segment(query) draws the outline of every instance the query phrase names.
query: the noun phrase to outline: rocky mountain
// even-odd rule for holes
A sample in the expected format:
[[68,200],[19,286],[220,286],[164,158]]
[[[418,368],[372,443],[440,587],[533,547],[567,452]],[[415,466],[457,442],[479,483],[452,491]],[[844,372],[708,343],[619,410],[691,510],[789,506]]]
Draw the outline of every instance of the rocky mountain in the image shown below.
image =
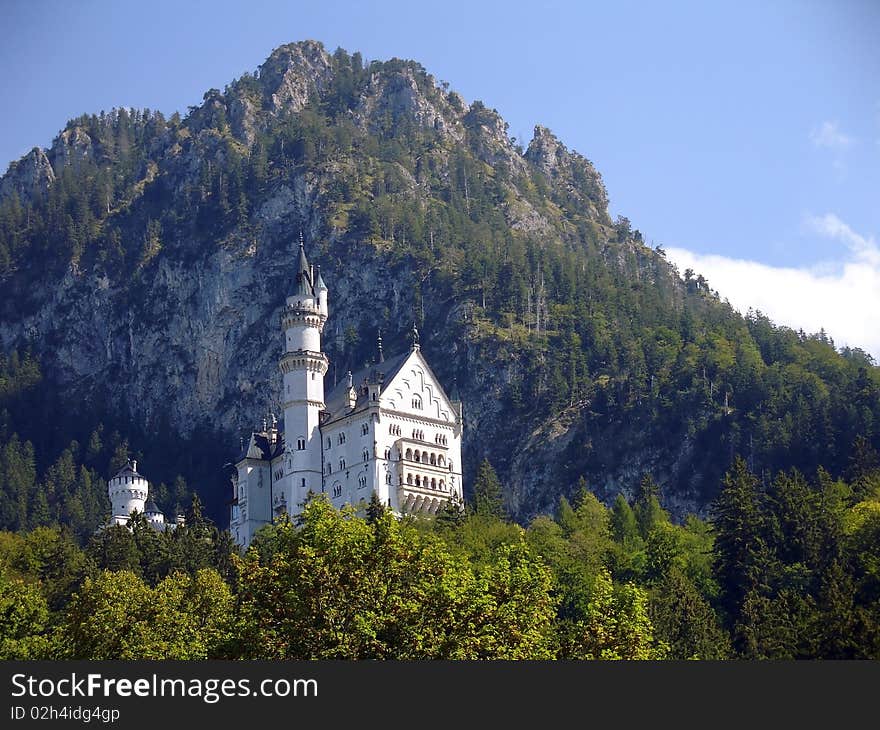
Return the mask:
[[[331,362],[328,385],[373,358],[379,329],[389,351],[403,348],[413,321],[418,321],[425,353],[447,387],[456,382],[465,405],[466,478],[487,457],[502,476],[508,509],[521,521],[554,508],[560,495],[573,493],[581,477],[603,500],[633,489],[646,472],[660,484],[663,502],[676,515],[705,510],[734,454],[742,453],[758,471],[793,466],[842,472],[859,434],[880,448],[880,372],[858,349],[838,353],[824,335],[811,337],[775,326],[760,314],[740,317],[693,271],[682,276],[624,219],[610,220],[603,179],[590,162],[540,126],[524,151],[508,135],[504,120],[477,100],[470,104],[411,60],[364,63],[359,54],[329,53],[316,41],[278,47],[256,72],[205,94],[203,104],[167,118],[158,112],[119,110],[71,119],[48,150],[37,148],[12,165],[0,181],[0,342],[5,351],[33,352],[43,370],[39,388],[53,392],[66,415],[51,418],[61,444],[73,426],[114,418],[138,450],[157,437],[210,444],[227,462],[235,457],[240,437],[270,412],[280,413],[279,313],[289,288],[300,234],[330,287],[331,313],[324,339]],[[221,463],[207,474],[178,453],[159,469],[185,474],[220,515],[225,486]],[[12,407],[4,431],[28,433]]]

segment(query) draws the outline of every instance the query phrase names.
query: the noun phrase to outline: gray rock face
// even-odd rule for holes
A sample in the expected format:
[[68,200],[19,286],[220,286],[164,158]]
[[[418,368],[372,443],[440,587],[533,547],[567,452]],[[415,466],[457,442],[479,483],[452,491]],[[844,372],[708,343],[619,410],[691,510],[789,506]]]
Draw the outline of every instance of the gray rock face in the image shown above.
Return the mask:
[[65,129],[55,140],[49,152],[49,158],[54,169],[58,171],[69,166],[75,169],[85,160],[94,158],[95,150],[92,139],[81,127],[75,127],[71,129]]
[[329,56],[321,44],[313,41],[308,41],[280,47],[273,52],[269,58],[260,68],[260,79],[267,88],[270,99],[270,108],[275,112],[298,112],[308,104],[312,95],[322,96],[332,75],[332,69]]
[[568,191],[578,206],[583,206],[588,210],[591,217],[606,223],[610,223],[607,213],[608,204],[606,191],[600,175],[590,161],[575,152],[570,151],[545,127],[536,125],[534,135],[525,153],[525,158],[537,167],[549,178]]
[[55,178],[55,174],[51,163],[44,150],[35,147],[20,160],[12,162],[7,172],[0,180],[0,201],[15,193],[22,200],[45,195]]

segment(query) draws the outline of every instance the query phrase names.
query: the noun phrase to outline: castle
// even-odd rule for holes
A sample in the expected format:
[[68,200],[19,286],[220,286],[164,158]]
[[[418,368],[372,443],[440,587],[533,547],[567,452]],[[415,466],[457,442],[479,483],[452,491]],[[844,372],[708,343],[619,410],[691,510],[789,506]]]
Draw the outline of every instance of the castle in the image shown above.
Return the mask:
[[108,486],[108,492],[111,503],[111,513],[110,524],[127,526],[130,515],[135,512],[143,514],[150,526],[157,531],[162,531],[175,528],[178,524],[182,524],[182,517],[178,515],[177,522],[167,522],[164,514],[149,495],[149,488],[148,479],[137,471],[137,461],[130,461],[110,479]]
[[448,397],[421,352],[415,326],[411,350],[385,359],[380,336],[376,363],[348,376],[325,397],[324,380],[329,361],[321,348],[321,335],[328,316],[328,290],[318,268],[310,266],[301,241],[293,291],[280,314],[285,347],[279,364],[283,375],[284,428],[282,433],[273,419],[251,435],[235,469],[229,529],[237,543],[248,546],[257,530],[282,514],[297,515],[310,493],[326,493],[335,506],[368,502],[373,493],[396,514],[434,514],[449,500],[462,500],[461,457],[462,403]]

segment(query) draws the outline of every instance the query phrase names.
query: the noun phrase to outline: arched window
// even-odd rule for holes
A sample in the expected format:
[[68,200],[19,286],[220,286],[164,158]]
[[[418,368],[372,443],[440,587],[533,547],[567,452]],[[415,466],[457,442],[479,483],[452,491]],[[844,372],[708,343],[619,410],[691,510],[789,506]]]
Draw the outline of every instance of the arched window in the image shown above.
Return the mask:
[[438,465],[441,467],[445,466],[445,458],[442,454],[438,456]]
[[435,490],[436,490],[437,486],[436,481],[437,480],[432,478],[431,481],[431,488]]
[[326,466],[326,470],[325,470],[328,475],[332,473],[332,464],[328,462]]
[[367,435],[369,430],[369,427],[367,423],[362,424],[361,432],[362,430],[362,435]]
[[415,409],[422,409],[422,400],[420,396],[417,395],[413,397],[412,402],[412,407]]
[[415,480],[415,485],[416,487],[420,487],[421,485],[421,477],[418,475],[416,475]]
[[346,463],[344,459],[340,459],[339,462],[339,466],[340,470],[344,470],[346,465]]
[[445,491],[445,481],[441,479],[439,483],[439,486],[441,491]]
[[412,453],[413,455],[412,449],[407,448],[405,455],[405,459],[408,460],[412,460]]
[[420,462],[421,461],[420,452],[416,451],[414,453],[414,459],[416,462]]
[[413,483],[413,478],[411,473],[408,473],[406,479],[408,485],[412,485]]
[[365,462],[369,461],[369,453],[367,449],[365,448],[362,453],[363,459],[364,463]]
[[326,447],[329,451],[330,450],[332,446],[332,442],[330,438],[328,437],[326,440]]
[[422,463],[428,464],[429,463],[429,459],[427,451],[423,451],[422,454]]
[[387,447],[384,451],[384,458],[387,460],[391,458],[391,449]]
[[334,498],[340,497],[342,492],[342,488],[341,484],[336,483],[333,487],[332,493]]
[[392,476],[391,472],[388,472],[386,475],[386,483],[390,485],[391,483],[392,485]]
[[432,465],[436,465],[436,458],[435,454],[432,453],[430,456],[430,464]]

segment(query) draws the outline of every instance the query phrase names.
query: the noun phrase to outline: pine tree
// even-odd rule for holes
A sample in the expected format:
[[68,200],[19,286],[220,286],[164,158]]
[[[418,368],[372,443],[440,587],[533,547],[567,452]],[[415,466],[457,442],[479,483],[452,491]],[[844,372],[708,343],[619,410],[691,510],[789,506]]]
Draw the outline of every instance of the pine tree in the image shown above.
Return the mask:
[[474,510],[475,514],[486,517],[494,517],[502,520],[505,516],[501,483],[494,469],[488,459],[484,459],[479,466],[476,478],[474,482]]

